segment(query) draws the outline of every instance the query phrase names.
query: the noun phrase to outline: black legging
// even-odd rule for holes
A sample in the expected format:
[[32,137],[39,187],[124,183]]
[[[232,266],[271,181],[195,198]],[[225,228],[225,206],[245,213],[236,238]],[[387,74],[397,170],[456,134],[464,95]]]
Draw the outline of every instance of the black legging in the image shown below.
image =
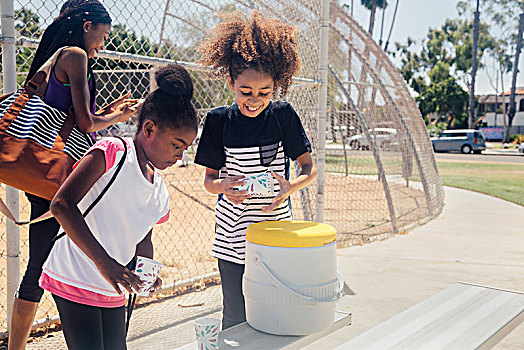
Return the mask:
[[[57,235],[60,227],[59,223],[53,217],[44,221],[29,225],[29,259],[26,270],[18,290],[17,297],[20,299],[33,302],[39,302],[43,294],[43,289],[38,286],[38,281],[42,272],[42,266],[47,259],[53,245],[52,239]],[[27,193],[25,193],[31,205],[31,209],[30,216],[31,220],[38,217],[49,210],[50,201],[46,199]]]
[[245,265],[231,262],[222,259],[218,259],[218,265],[221,278],[223,301],[222,329],[226,329],[246,321],[245,306],[245,302],[242,290],[242,281]]
[[67,345],[69,349],[80,350],[119,350],[126,349],[125,310],[124,306],[113,308],[105,308],[85,305],[70,301],[53,294],[54,299],[59,312],[62,328]]

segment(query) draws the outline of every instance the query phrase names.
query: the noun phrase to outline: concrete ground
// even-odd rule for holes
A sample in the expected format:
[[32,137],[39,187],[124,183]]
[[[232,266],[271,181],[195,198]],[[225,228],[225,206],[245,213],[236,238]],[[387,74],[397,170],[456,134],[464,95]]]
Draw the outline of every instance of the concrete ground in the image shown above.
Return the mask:
[[[524,207],[496,198],[460,189],[445,188],[445,206],[441,216],[423,226],[415,229],[405,235],[400,235],[387,240],[362,246],[345,248],[338,251],[338,262],[347,283],[349,295],[345,296],[337,305],[337,310],[352,312],[352,325],[337,331],[310,345],[305,349],[331,349],[452,285],[458,281],[463,281],[524,292]],[[523,323],[497,345],[496,349],[524,349],[524,325]]]
[[[441,215],[434,220],[403,235],[399,235],[386,240],[361,246],[345,248],[338,251],[338,262],[347,283],[346,295],[337,305],[338,310],[352,313],[352,325],[341,329],[309,345],[306,349],[332,349],[350,339],[448,287],[458,281],[464,281],[513,290],[524,291],[524,207],[496,198],[460,189],[445,188],[446,204]],[[220,288],[214,287],[203,292],[156,302],[136,310],[133,315],[128,342],[129,349],[172,349],[194,340],[193,320],[203,315],[220,317]],[[524,323],[498,344],[497,349],[524,349]],[[36,340],[28,349],[64,349],[62,334],[54,334],[52,338]]]
[[[221,285],[216,285],[197,292],[193,292],[180,296],[169,296],[165,298],[154,299],[135,308],[132,315],[127,341],[127,349],[132,350],[170,350],[182,346],[195,340],[194,320],[201,317],[212,317],[221,318]],[[26,346],[26,350],[67,350],[62,331],[52,332],[44,336],[36,338]]]

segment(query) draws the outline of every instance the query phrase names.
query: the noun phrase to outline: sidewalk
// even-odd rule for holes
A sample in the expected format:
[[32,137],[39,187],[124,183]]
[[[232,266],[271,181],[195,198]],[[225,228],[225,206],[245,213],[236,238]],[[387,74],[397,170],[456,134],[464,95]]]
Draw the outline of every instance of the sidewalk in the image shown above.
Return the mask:
[[[356,247],[345,248],[338,251],[338,262],[347,283],[346,295],[337,305],[338,310],[352,313],[352,325],[339,330],[309,345],[306,349],[332,349],[350,339],[457,282],[462,281],[515,290],[524,291],[524,207],[496,198],[460,189],[446,188],[446,204],[441,215],[433,221],[406,234],[393,237],[387,240]],[[169,298],[138,309],[133,314],[128,342],[128,349],[172,349],[194,340],[193,320],[203,314],[220,318],[220,287],[213,287],[203,292],[190,294],[181,298]],[[524,349],[524,325],[522,325],[500,342],[496,349]],[[50,339],[42,339],[30,345],[27,349],[65,349],[62,336],[60,332]]]
[[[499,155],[516,156],[524,156],[524,154],[519,152],[517,147],[513,148],[503,148],[503,143],[501,142],[486,142],[487,149],[483,151],[483,154]],[[507,145],[510,146],[516,146],[514,145]]]
[[495,155],[514,156],[524,156],[524,154],[523,153],[519,153],[517,149],[487,149],[483,151],[483,154]]
[[[446,204],[442,213],[438,218],[404,235],[358,247],[350,247],[338,251],[338,262],[350,290],[337,306],[338,310],[352,313],[352,325],[336,332],[310,345],[305,349],[331,349],[437,293],[458,281],[463,281],[514,290],[524,291],[524,207],[496,198],[460,189],[445,188]],[[495,349],[524,349],[524,323],[500,342]]]

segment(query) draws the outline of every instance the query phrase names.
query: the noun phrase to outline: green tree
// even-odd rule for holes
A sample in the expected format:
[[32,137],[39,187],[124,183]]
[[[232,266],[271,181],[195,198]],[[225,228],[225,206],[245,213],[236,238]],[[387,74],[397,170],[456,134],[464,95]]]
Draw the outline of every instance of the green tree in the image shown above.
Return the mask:
[[[400,71],[406,81],[412,88],[417,95],[422,114],[436,113],[446,119],[450,127],[462,125],[463,114],[468,105],[463,99],[469,89],[470,80],[469,73],[471,69],[472,53],[472,40],[473,20],[458,18],[456,19],[447,19],[440,28],[430,29],[425,38],[418,42],[409,37],[405,44],[396,43],[395,52],[389,52],[400,60]],[[488,31],[486,23],[481,23],[480,26],[478,54],[480,59],[489,50],[493,50],[494,42]]]
[[[137,98],[143,97],[149,92],[150,82],[150,65],[122,60],[110,60],[95,58],[92,66],[93,70],[97,71],[97,104],[100,106],[119,97],[124,92],[131,91],[132,97]],[[121,52],[145,56],[154,56],[157,47],[146,37],[137,35],[135,31],[128,29],[125,25],[117,23],[113,25],[108,41],[106,42],[105,49],[109,51]]]
[[[108,42],[106,44],[105,49],[109,51],[123,52],[131,54],[134,54],[153,57],[158,47],[156,44],[152,44],[150,40],[146,37],[137,35],[134,31],[129,29],[124,24],[114,24],[111,31]],[[92,68],[95,69],[114,69],[118,68],[127,69],[145,69],[149,66],[137,63],[132,63],[121,61],[109,60],[106,66],[103,66],[99,63]]]
[[40,28],[40,19],[38,15],[32,11],[26,8],[22,8],[22,9],[15,11],[15,29],[18,31],[19,35],[30,38],[38,38],[41,36],[42,32]]
[[[40,27],[40,18],[37,14],[30,10],[25,8],[15,11],[15,29],[20,36],[36,39],[40,38],[43,32]],[[32,61],[32,57],[36,50],[31,48],[17,47],[18,52],[16,56],[17,72],[28,72]],[[26,75],[17,75],[17,81],[20,86],[26,80]]]
[[[513,64],[512,59],[515,55],[519,20],[519,15],[524,9],[524,2],[521,0],[481,0],[480,5],[480,9],[482,20],[486,22],[489,34],[493,39],[493,46],[488,50],[488,54],[485,58],[485,69],[498,100],[498,96],[505,91],[504,82],[505,77],[513,70]],[[512,119],[507,117],[506,105],[501,98],[503,118],[505,132],[505,140],[509,137],[509,128],[511,127]],[[464,15],[469,15],[472,11],[471,4],[467,1],[459,1],[458,6],[459,14]]]
[[[467,126],[467,119],[466,108],[468,101],[468,94],[457,82],[450,74],[448,64],[440,62],[428,73],[430,83],[420,85],[420,92],[416,98],[421,112],[424,116],[434,113],[442,117],[447,124],[447,128],[456,127],[462,128]],[[439,117],[436,122],[440,121]]]

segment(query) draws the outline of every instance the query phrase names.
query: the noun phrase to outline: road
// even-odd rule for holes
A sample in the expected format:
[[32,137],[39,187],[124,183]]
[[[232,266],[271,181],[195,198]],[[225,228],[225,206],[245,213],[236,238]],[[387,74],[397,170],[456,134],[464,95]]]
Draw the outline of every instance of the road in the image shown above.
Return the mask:
[[524,165],[524,155],[513,155],[491,154],[472,154],[450,153],[436,153],[435,156],[436,160],[444,160],[472,162],[487,162],[508,163],[519,164]]
[[[482,154],[473,154],[451,153],[435,153],[436,160],[451,161],[487,162],[519,164],[524,165],[524,154],[518,153],[514,150],[487,150]],[[360,156],[367,156],[372,157],[371,151],[367,150],[360,150],[356,151],[347,149],[346,152],[349,157]],[[341,155],[343,151],[341,145],[327,145],[327,154],[332,154]]]

